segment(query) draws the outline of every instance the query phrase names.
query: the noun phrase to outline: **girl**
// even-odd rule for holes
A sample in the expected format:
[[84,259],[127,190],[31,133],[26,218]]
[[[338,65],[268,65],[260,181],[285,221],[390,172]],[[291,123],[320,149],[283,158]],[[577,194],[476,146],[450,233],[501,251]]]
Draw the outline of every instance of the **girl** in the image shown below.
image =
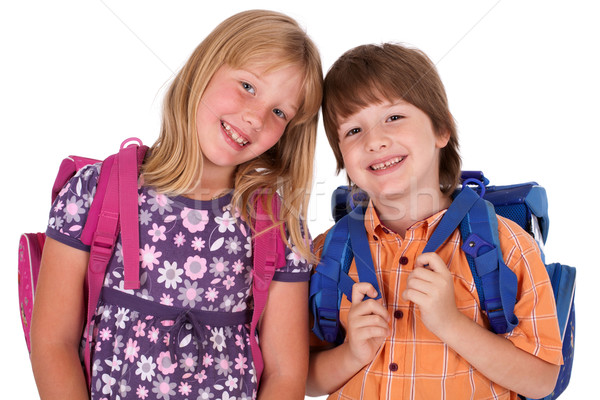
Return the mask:
[[[91,399],[201,399],[256,398],[258,389],[250,346],[250,332],[248,320],[226,325],[188,318],[183,323],[160,318],[160,311],[168,307],[187,316],[190,310],[209,313],[211,322],[251,308],[252,250],[250,217],[255,208],[252,195],[264,190],[268,193],[280,192],[286,202],[278,218],[283,222],[282,238],[286,244],[286,265],[277,271],[269,289],[269,298],[259,326],[264,367],[259,398],[303,398],[308,358],[307,319],[307,282],[311,266],[309,240],[305,222],[308,197],[299,194],[310,188],[318,111],[321,99],[322,71],[317,48],[293,19],[279,13],[255,10],[240,13],[224,21],[200,44],[174,80],[165,98],[161,133],[142,166],[139,191],[141,289],[124,290],[122,248],[119,238],[107,270],[101,298],[97,307],[92,347]],[[83,289],[90,249],[79,241],[78,231],[69,228],[83,225],[93,198],[101,164],[85,167],[67,184],[52,207],[39,280],[32,327],[32,365],[42,399],[87,399],[89,395],[78,354],[85,315]]]

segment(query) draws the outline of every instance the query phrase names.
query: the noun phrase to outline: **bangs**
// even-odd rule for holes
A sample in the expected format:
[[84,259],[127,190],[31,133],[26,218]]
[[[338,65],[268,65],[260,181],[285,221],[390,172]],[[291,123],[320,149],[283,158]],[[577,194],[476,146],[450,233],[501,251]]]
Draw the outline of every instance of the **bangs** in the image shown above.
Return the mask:
[[346,79],[334,88],[328,86],[327,83],[324,89],[324,102],[323,107],[325,111],[333,120],[332,122],[338,125],[341,120],[347,118],[365,108],[371,105],[382,103],[386,101],[392,102],[398,100],[396,93],[389,85],[382,84],[380,81],[365,79],[365,76],[358,76],[359,79]]
[[[398,100],[404,100],[412,104],[415,104],[411,91],[421,78],[408,68],[398,68],[398,64],[393,65],[384,58],[388,56],[385,49],[376,47],[374,52],[367,57],[363,56],[360,51],[343,55],[329,71],[324,82],[324,121],[328,118],[327,124],[331,127],[337,125],[340,120],[348,117],[369,105],[381,103],[385,101],[394,102]],[[399,74],[399,69],[404,69],[403,73]]]

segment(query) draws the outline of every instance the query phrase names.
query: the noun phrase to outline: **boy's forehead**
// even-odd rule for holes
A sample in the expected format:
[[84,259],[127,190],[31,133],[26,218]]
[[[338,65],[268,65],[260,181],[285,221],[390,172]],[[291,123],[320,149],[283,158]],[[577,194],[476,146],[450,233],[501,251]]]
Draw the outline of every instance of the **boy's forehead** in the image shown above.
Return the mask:
[[401,97],[390,98],[383,96],[375,100],[361,104],[355,104],[354,107],[348,109],[348,112],[344,115],[341,114],[337,116],[338,125],[340,125],[354,117],[358,116],[362,112],[368,109],[379,110],[385,111],[387,108],[391,108],[397,106],[401,106],[412,105]]

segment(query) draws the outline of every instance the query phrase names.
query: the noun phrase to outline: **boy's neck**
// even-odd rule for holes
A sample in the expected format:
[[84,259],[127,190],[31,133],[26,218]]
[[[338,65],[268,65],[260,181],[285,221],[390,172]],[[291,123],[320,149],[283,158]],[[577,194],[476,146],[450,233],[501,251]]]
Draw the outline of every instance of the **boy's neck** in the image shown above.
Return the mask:
[[444,209],[448,208],[452,201],[450,197],[440,192],[434,196],[428,195],[417,198],[403,197],[388,199],[383,198],[373,199],[373,204],[381,222],[387,228],[404,237],[406,232],[412,225],[429,217]]

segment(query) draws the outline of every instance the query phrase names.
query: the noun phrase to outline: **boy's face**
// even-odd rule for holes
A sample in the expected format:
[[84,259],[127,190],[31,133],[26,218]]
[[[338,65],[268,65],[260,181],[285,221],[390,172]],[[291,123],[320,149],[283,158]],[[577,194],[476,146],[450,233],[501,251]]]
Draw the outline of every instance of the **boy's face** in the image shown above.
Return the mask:
[[449,135],[436,135],[429,117],[418,108],[402,100],[391,102],[387,101],[373,104],[340,121],[338,131],[340,148],[347,173],[353,182],[368,193],[376,207],[383,201],[391,201],[407,196],[419,196],[426,195],[439,196],[439,151],[447,144]]

